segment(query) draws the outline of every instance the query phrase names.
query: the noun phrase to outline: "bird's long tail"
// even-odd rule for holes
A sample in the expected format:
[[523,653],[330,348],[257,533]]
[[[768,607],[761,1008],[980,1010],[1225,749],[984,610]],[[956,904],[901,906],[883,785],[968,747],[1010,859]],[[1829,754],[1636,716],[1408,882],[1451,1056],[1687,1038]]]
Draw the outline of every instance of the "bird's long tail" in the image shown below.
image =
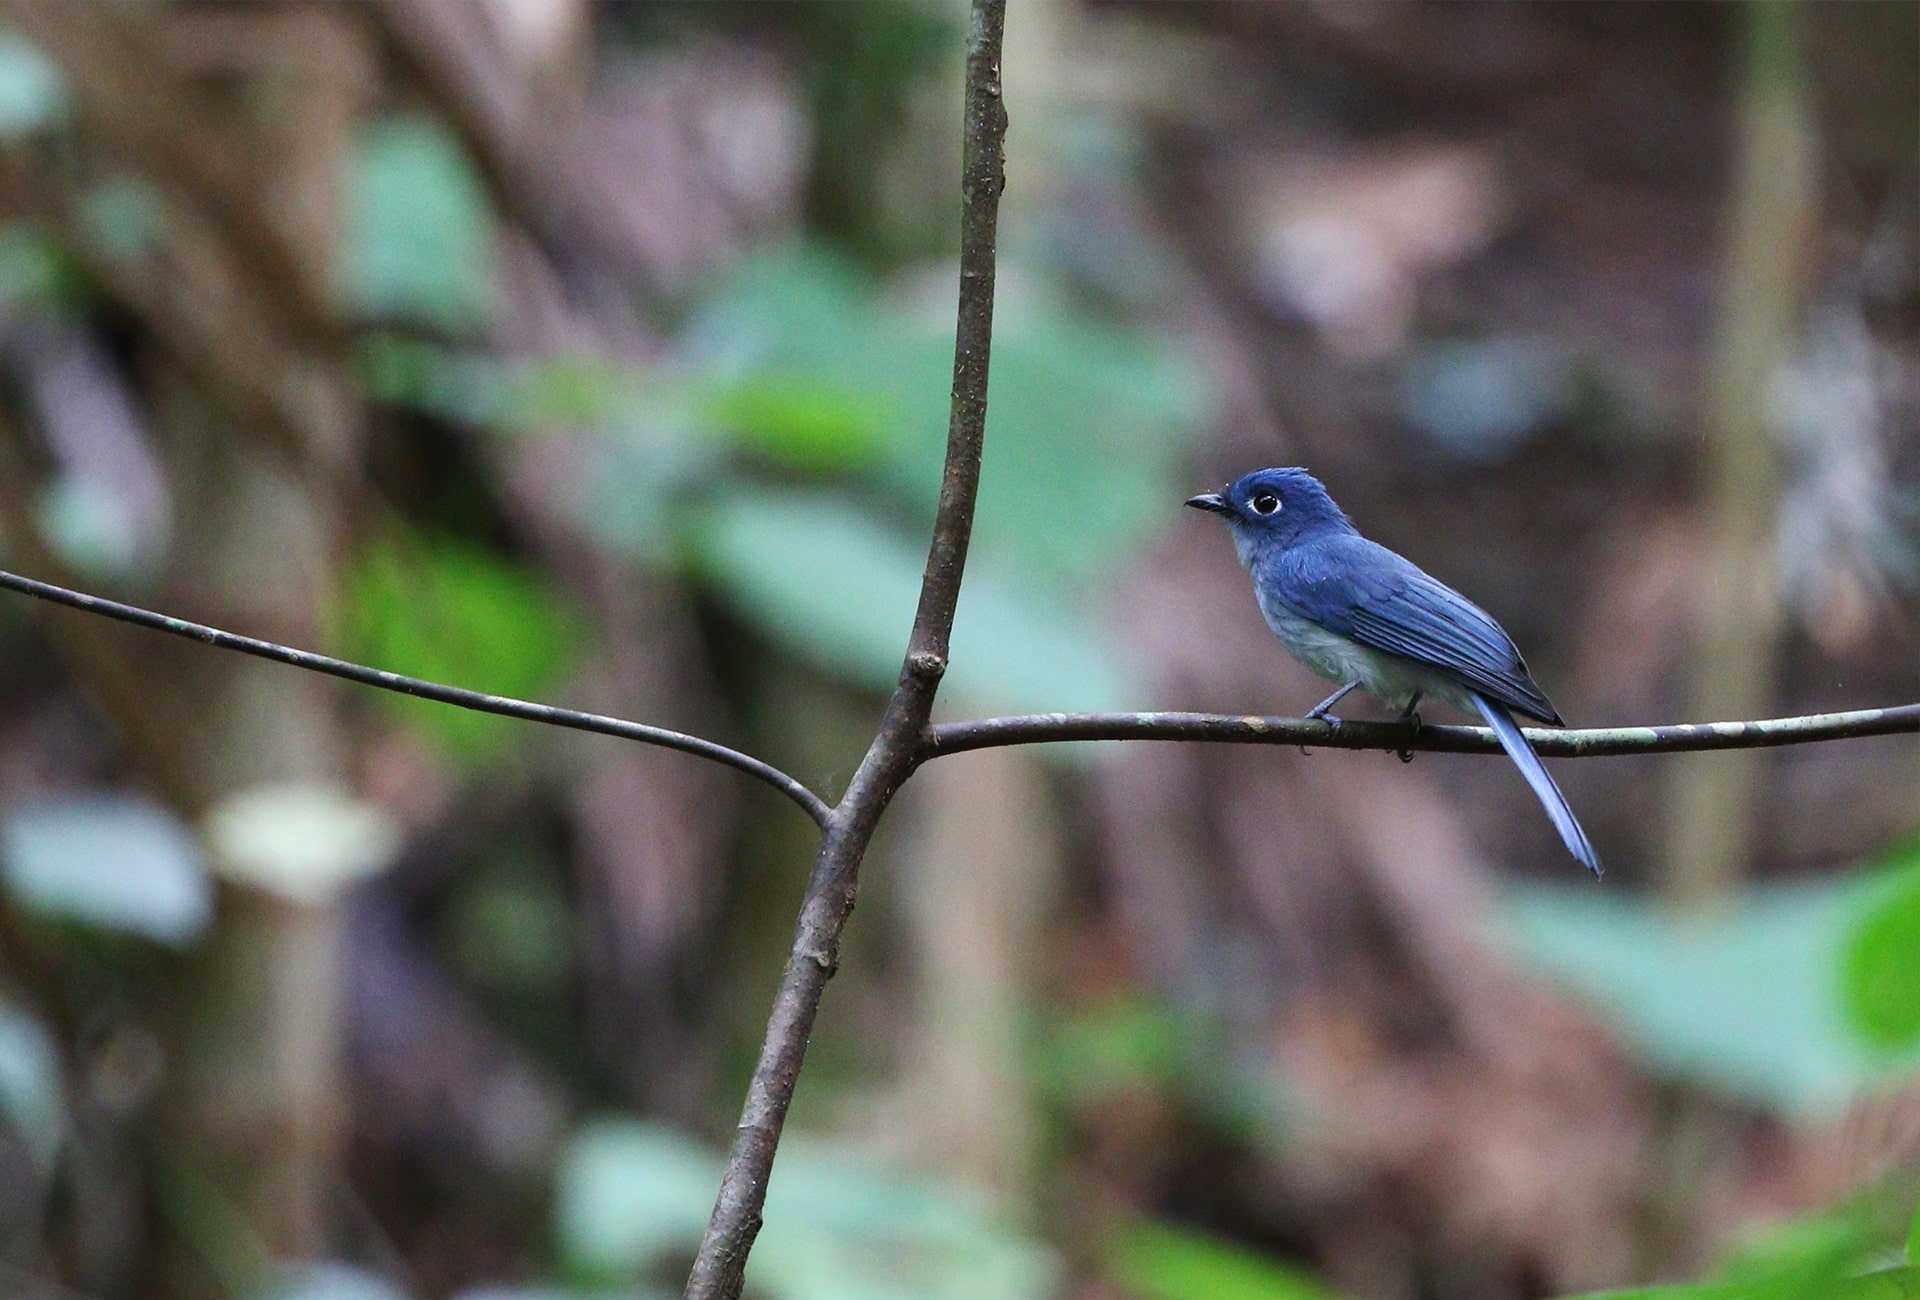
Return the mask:
[[1588,868],[1598,879],[1602,874],[1602,866],[1595,851],[1563,795],[1507,709],[1477,693],[1472,693],[1473,701],[1506,752],[1512,758],[1545,810],[1572,856]]

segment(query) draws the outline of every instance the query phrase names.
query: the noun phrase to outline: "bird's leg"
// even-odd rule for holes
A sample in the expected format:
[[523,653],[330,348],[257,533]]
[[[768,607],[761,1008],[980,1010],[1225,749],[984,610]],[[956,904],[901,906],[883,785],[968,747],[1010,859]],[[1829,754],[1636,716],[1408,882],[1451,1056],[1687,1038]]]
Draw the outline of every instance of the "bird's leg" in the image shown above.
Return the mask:
[[1330,713],[1331,707],[1360,685],[1358,680],[1347,682],[1329,696],[1306,713],[1306,718],[1322,720],[1328,724],[1331,731],[1338,733],[1341,720]]
[[[1306,713],[1305,718],[1321,720],[1326,723],[1331,734],[1338,735],[1341,725],[1341,719],[1330,713],[1331,707],[1360,685],[1358,679],[1346,683]],[[1301,752],[1306,753],[1304,744]]]
[[[1397,718],[1395,722],[1411,725],[1411,735],[1417,736],[1423,724],[1421,718],[1416,710],[1424,692],[1415,691]],[[1403,763],[1412,763],[1414,755],[1410,748],[1403,748],[1397,751],[1397,755]]]

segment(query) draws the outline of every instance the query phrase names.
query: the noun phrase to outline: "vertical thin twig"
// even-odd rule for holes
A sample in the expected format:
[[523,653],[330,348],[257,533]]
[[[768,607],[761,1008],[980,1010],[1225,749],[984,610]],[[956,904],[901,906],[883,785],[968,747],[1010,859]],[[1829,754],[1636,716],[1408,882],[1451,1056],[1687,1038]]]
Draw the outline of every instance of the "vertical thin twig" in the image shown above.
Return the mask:
[[876,823],[922,756],[934,698],[948,661],[950,635],[971,534],[983,445],[993,302],[998,199],[1004,184],[1003,142],[1006,126],[999,74],[1005,0],[973,0],[969,23],[965,94],[962,233],[958,316],[948,444],[940,500],[916,615],[898,683],[876,737],[839,804],[828,818],[815,864],[714,1210],[685,1292],[687,1300],[733,1300],[741,1293],[747,1256],[759,1229],[772,1163],[822,994],[837,962],[840,935],[855,903],[859,869]]

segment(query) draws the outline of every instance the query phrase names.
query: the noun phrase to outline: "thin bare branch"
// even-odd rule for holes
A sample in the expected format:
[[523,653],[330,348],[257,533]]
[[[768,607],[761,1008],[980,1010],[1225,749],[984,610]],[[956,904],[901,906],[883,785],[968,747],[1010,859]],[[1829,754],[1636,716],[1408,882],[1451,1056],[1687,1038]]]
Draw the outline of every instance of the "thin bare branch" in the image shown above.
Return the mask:
[[758,1231],[773,1160],[825,985],[837,965],[840,936],[855,903],[859,869],[874,828],[891,799],[919,762],[938,684],[947,667],[950,635],[972,529],[984,435],[994,290],[998,201],[1004,184],[1003,143],[1007,119],[1001,97],[1000,57],[1005,0],[973,0],[969,23],[964,120],[962,237],[955,355],[947,449],[939,504],[919,601],[901,673],[881,726],[843,798],[827,823],[714,1210],[684,1294],[691,1300],[737,1300],[743,1285],[747,1257]]
[[1,571],[0,587],[56,604],[230,650],[378,688],[476,711],[622,738],[695,755],[751,775],[795,802],[817,825],[825,826],[830,811],[823,800],[798,780],[759,759],[705,739],[641,723],[468,690],[398,674],[241,635]]
[[[1416,731],[1394,722],[1343,721],[1336,732],[1317,719],[1174,712],[1134,713],[1046,713],[962,721],[933,727],[924,744],[921,760],[988,748],[1039,743],[1130,740],[1293,745],[1322,748],[1468,753],[1501,753],[1492,731],[1481,727],[1425,724]],[[1920,731],[1919,704],[1764,720],[1571,730],[1528,728],[1524,733],[1540,755],[1579,757],[1758,748]]]

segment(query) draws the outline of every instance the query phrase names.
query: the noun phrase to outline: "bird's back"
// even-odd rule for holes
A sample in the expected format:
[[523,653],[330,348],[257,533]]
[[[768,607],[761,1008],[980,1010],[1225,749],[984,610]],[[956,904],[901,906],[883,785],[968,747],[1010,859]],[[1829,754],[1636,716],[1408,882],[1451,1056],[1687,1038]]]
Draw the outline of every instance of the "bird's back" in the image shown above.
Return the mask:
[[1330,531],[1258,554],[1249,567],[1262,594],[1312,624],[1376,650],[1425,665],[1464,687],[1541,721],[1559,726],[1560,717],[1533,679],[1512,640],[1492,617],[1465,597],[1394,552],[1351,531]]

